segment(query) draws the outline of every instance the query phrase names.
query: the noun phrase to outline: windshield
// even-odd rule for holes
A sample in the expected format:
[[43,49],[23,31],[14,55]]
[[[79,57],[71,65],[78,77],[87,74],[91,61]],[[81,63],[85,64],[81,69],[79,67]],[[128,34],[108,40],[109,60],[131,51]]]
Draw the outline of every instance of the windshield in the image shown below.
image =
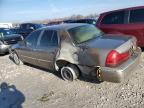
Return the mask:
[[95,38],[103,35],[104,33],[100,30],[94,26],[92,25],[84,25],[86,26],[82,26],[74,28],[73,28],[69,30],[68,31],[71,36],[74,40],[75,43],[78,44],[91,40]]
[[7,29],[1,29],[0,32],[0,38],[8,36],[12,34],[13,34],[11,30]]

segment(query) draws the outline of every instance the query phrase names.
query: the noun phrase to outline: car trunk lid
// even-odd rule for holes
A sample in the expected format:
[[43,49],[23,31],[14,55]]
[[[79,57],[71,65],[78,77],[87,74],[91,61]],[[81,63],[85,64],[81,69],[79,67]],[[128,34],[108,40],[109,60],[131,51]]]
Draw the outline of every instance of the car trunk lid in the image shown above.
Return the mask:
[[88,47],[102,49],[115,49],[121,46],[122,45],[128,43],[126,44],[131,44],[131,40],[130,42],[131,37],[123,36],[115,36],[109,35],[106,35],[98,37],[97,38],[84,43],[82,44]]
[[[85,64],[96,65],[98,65],[105,66],[105,62],[107,57],[109,53],[113,50],[117,51],[120,55],[121,54],[122,58],[126,56],[124,56],[123,57],[123,52],[124,54],[125,55],[125,53],[130,51],[131,49],[133,52],[135,48],[136,50],[136,39],[134,37],[128,36],[122,36],[104,35],[105,36],[98,37],[89,41],[85,42],[81,44],[80,45],[81,49],[85,49],[81,51],[83,52],[82,53],[86,55],[90,55],[88,56],[92,59],[90,60],[88,57],[88,60],[85,60],[82,59],[83,57],[84,58],[81,53],[81,57],[82,55],[81,60],[86,61]],[[87,62],[87,61],[91,61],[89,63]],[[86,59],[86,57],[85,55],[85,59]],[[130,56],[132,55],[131,53]],[[91,62],[91,64],[90,63]]]

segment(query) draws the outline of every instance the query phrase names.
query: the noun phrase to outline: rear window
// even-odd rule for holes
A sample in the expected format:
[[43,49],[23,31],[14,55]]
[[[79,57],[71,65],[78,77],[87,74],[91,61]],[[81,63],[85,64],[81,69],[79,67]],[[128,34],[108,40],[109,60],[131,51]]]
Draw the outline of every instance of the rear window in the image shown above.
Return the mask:
[[137,9],[135,10],[131,10],[130,13],[130,17],[129,22],[132,23],[139,23],[144,22],[144,9]]
[[69,30],[68,31],[70,35],[73,39],[76,44],[78,44],[91,40],[95,38],[103,35],[104,33],[100,30],[94,26],[92,25],[84,25],[86,26],[81,26],[74,28],[73,28]]
[[101,23],[102,24],[123,24],[124,22],[125,11],[120,11],[118,12],[114,12],[109,14],[104,17]]

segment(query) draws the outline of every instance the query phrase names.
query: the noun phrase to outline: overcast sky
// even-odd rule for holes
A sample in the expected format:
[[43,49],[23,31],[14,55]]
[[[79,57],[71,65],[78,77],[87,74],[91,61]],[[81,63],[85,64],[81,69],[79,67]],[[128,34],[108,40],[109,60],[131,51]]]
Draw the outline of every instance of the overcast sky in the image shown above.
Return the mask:
[[144,0],[0,0],[0,14],[1,12],[0,18],[0,22],[19,22],[35,20],[51,19],[55,18],[59,18],[74,15],[72,14],[77,14],[86,15],[95,13],[99,14],[99,13],[107,11],[112,10],[123,8],[138,6],[140,6],[144,5]]

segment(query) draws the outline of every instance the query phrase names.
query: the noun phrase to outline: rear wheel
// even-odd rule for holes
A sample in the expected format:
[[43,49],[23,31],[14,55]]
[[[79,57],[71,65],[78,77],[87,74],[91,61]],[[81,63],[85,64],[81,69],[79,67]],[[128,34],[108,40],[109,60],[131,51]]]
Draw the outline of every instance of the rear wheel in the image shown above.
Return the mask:
[[79,70],[75,65],[69,64],[71,65],[63,66],[61,69],[61,74],[62,78],[66,81],[72,81],[76,80],[79,76]]
[[20,65],[24,63],[19,59],[19,58],[16,52],[13,52],[13,58],[14,62],[16,65]]

